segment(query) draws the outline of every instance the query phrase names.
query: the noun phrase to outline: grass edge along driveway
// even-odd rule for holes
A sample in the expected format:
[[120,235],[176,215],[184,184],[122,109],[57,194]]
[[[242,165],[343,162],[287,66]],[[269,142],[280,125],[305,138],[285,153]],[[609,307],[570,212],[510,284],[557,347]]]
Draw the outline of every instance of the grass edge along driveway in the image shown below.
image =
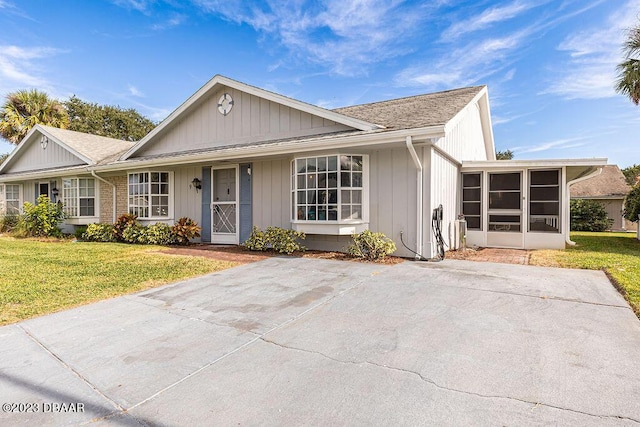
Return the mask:
[[0,237],[0,325],[7,324],[93,302],[113,297],[132,293],[184,279],[202,275],[239,265],[235,263],[199,257],[166,255],[159,253],[163,248],[155,246],[143,246],[114,243],[94,243],[63,241],[40,241],[29,239],[16,239],[8,237]]
[[576,246],[569,247],[565,250],[536,250],[531,253],[530,264],[534,265],[555,267],[589,269],[594,270],[604,270],[617,288],[626,299],[636,314],[640,319],[640,241],[636,239],[636,233],[588,232],[571,232],[571,239],[576,242]]

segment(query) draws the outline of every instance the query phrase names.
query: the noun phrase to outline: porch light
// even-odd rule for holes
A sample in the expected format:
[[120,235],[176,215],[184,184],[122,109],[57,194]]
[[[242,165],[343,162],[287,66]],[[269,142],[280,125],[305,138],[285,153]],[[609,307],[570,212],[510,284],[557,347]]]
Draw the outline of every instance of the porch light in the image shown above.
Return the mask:
[[196,177],[192,180],[191,185],[192,186],[198,190],[202,188],[201,181],[199,178]]
[[59,190],[55,187],[51,190],[51,194],[52,194],[54,198],[57,198],[59,194]]

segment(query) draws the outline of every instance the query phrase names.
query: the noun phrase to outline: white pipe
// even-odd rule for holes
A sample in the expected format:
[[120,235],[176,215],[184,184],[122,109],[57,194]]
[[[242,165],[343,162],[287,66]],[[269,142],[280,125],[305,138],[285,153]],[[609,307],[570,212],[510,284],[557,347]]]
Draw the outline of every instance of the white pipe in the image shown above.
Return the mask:
[[91,175],[97,179],[111,186],[112,188],[112,194],[113,212],[112,217],[113,215],[113,221],[111,222],[115,223],[117,219],[117,208],[116,204],[117,200],[116,193],[116,185],[104,179],[96,174],[94,170],[91,170]]
[[[603,168],[601,167],[586,175],[567,182],[566,185],[567,205],[564,210],[564,214],[565,239],[566,243],[571,246],[575,246],[577,244],[570,240],[570,186],[574,184],[593,177],[598,176],[602,172]],[[566,166],[565,168],[565,174],[566,172]]]
[[421,255],[416,255],[416,259],[422,258],[423,244],[423,167],[413,145],[411,136],[406,136],[406,145],[417,169],[417,189],[416,194],[417,212],[416,247],[416,251]]

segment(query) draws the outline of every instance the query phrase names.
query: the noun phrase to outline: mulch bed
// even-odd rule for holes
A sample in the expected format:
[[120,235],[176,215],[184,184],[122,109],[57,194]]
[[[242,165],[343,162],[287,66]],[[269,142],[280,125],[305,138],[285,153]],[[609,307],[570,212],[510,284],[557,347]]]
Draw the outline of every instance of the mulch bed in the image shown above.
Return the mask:
[[[261,252],[251,251],[241,246],[225,246],[217,245],[197,244],[186,247],[172,247],[168,249],[160,252],[164,254],[177,255],[200,256],[218,260],[236,262],[245,264],[262,260],[271,257],[284,255],[269,251]],[[371,262],[352,257],[347,254],[339,252],[328,252],[322,251],[310,250],[303,252],[294,252],[291,256],[295,257],[325,259],[336,260],[351,262]],[[389,256],[375,263],[390,265],[401,263],[405,260],[399,257]]]

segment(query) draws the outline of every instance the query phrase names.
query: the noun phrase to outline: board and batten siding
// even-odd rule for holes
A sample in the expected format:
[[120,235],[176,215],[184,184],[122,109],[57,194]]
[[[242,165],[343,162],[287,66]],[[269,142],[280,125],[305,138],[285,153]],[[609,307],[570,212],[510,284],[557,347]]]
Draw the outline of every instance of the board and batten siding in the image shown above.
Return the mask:
[[[305,136],[349,130],[350,127],[255,96],[232,88],[223,87],[195,103],[185,115],[138,152],[136,156],[154,155],[258,142],[271,140]],[[232,110],[225,116],[218,111],[218,100],[226,92],[232,96],[234,103]]]
[[72,166],[86,165],[87,163],[50,139],[48,144],[44,150],[36,139],[39,134],[35,133],[28,142],[23,152],[19,153],[18,157],[14,158],[8,168],[3,172],[10,173],[21,172]]
[[464,160],[468,161],[473,160],[487,160],[487,156],[486,152],[479,106],[475,103],[467,106],[448,124],[449,128],[445,137],[439,139],[436,143],[437,146],[456,159],[460,161]]
[[431,257],[436,256],[436,248],[435,235],[431,227],[431,220],[433,212],[439,205],[443,205],[442,235],[447,245],[446,249],[453,247],[455,222],[459,211],[461,186],[460,179],[460,166],[445,157],[430,147],[426,147],[424,155],[425,164],[431,165],[431,169],[426,171],[425,178],[424,219],[425,227],[423,231],[425,236],[424,240],[426,256]]
[[[416,244],[416,202],[417,170],[406,148],[401,147],[392,149],[376,150],[347,150],[344,154],[369,154],[369,198],[370,202],[369,219],[369,230],[376,232],[381,232],[394,240],[398,249],[395,255],[408,257],[413,255],[403,247],[400,240],[400,231],[403,231],[405,241],[410,247]],[[293,157],[274,160],[254,161],[252,165],[253,197],[253,224],[262,229],[271,226],[291,228],[291,161]],[[350,236],[320,235],[308,235],[304,243],[309,249],[328,250],[345,250],[351,241]],[[335,154],[335,152],[327,153],[309,155]]]
[[174,216],[173,221],[177,221],[180,217],[188,217],[199,223],[201,222],[202,212],[202,190],[197,190],[191,184],[194,178],[203,179],[202,175],[203,169],[201,166],[189,166],[171,169],[174,173]]

